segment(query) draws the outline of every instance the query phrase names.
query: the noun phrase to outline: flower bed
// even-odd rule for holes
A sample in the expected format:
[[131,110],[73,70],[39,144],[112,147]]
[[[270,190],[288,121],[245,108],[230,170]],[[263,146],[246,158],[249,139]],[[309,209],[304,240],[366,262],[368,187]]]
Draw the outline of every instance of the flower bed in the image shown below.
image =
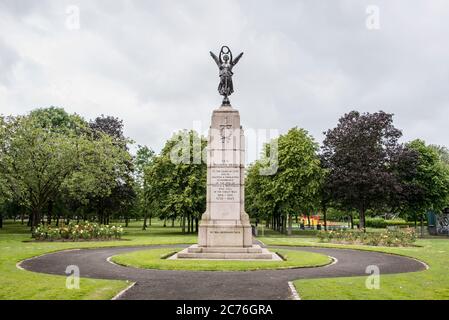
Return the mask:
[[69,224],[56,227],[41,224],[33,230],[32,237],[36,240],[44,241],[45,240],[49,241],[66,240],[72,241],[85,240],[105,240],[120,239],[123,234],[123,228],[120,226],[101,225],[96,223],[86,222],[78,223],[70,222]]
[[408,229],[390,230],[382,232],[364,232],[360,230],[356,230],[320,231],[317,235],[321,242],[329,242],[347,244],[361,244],[375,246],[401,247],[412,246],[417,239],[415,230],[411,228],[406,228]]

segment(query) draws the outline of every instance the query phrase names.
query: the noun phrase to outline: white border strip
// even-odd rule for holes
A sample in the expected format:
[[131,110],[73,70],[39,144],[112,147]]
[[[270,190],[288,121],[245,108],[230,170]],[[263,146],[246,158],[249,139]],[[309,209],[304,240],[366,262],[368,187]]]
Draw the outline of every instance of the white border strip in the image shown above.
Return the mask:
[[16,263],[16,268],[20,269],[21,270],[27,271],[26,269],[21,266],[23,262],[35,259],[43,256],[48,255],[65,252],[74,251],[78,251],[83,249],[75,248],[73,249],[65,249],[57,251],[54,251],[48,252],[34,256],[30,258],[27,258]]
[[113,261],[112,262],[112,257],[113,257],[117,254],[115,254],[111,256],[106,259],[107,262],[113,265],[121,267],[125,267],[122,265],[118,264]]
[[122,296],[124,296],[122,295],[126,293],[125,292],[132,288],[136,283],[137,282],[132,282],[130,285],[121,291],[115,296],[110,300],[117,300]]
[[290,291],[291,291],[293,300],[301,300],[301,299],[298,292],[297,291],[293,283],[294,282],[289,281],[288,284]]
[[[407,257],[414,260],[422,264],[427,269],[425,270],[429,270],[430,268],[430,266],[426,263],[425,262],[418,259],[411,257]],[[406,257],[408,256],[403,256]]]
[[331,263],[324,266],[322,267],[329,267],[337,263],[338,263],[338,259],[332,256],[328,256],[332,261]]

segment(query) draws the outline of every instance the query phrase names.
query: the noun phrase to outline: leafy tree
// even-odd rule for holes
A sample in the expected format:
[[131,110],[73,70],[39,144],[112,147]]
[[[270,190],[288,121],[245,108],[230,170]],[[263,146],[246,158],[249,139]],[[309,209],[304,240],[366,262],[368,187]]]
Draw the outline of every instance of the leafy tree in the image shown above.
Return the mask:
[[30,112],[29,116],[33,118],[36,122],[38,124],[44,128],[51,129],[49,130],[63,133],[63,132],[80,130],[87,123],[79,115],[75,114],[68,114],[63,108],[53,107],[47,108],[39,108],[34,110]]
[[[63,194],[69,194],[76,198],[85,199],[87,193],[92,194],[107,193],[107,188],[110,183],[110,177],[118,170],[119,164],[123,161],[124,155],[114,144],[111,138],[103,134],[94,139],[92,131],[80,117],[75,115],[66,115],[59,109],[51,108],[47,109],[40,109],[26,116],[2,118],[0,134],[0,180],[4,180],[11,198],[27,208],[30,213],[30,224],[33,228],[42,221],[45,209]],[[52,119],[65,119],[60,121],[46,119],[47,114]],[[62,117],[52,117],[56,114]]]
[[394,178],[396,179],[393,184],[393,187],[388,197],[385,201],[387,204],[386,206],[391,214],[401,215],[409,204],[415,198],[417,190],[414,180],[417,174],[418,169],[419,153],[407,146],[401,146],[390,160],[389,168],[390,168]]
[[78,146],[84,141],[79,141],[75,134],[67,135],[44,128],[32,117],[9,117],[3,124],[0,140],[0,173],[5,181],[10,193],[31,211],[31,218],[33,227],[41,221],[42,210],[58,191],[65,179],[76,170],[78,163]]
[[123,131],[123,121],[115,117],[101,115],[89,123],[90,129],[94,132],[94,136],[97,140],[106,135],[110,138],[115,147],[121,150],[122,157],[116,159],[114,170],[110,174],[107,180],[101,185],[104,187],[101,192],[93,193],[89,200],[95,204],[97,213],[101,223],[108,224],[111,215],[116,214],[123,215],[127,226],[129,219],[129,214],[133,211],[130,210],[135,199],[136,195],[133,173],[133,164],[131,155],[129,154],[127,144],[131,142],[129,139],[125,138]]
[[[271,220],[274,229],[291,234],[292,228],[292,217],[303,212],[310,212],[317,209],[319,205],[319,192],[324,173],[320,165],[320,160],[317,154],[318,146],[311,136],[304,129],[292,128],[288,133],[277,138],[271,144],[266,145],[265,156],[248,169],[246,195],[249,212],[254,216],[255,212],[263,210]],[[260,171],[267,163],[267,157],[277,144],[278,164],[277,171],[271,175],[261,176]]]
[[151,227],[151,219],[153,215],[155,210],[151,210],[150,205],[147,201],[149,197],[147,193],[146,186],[150,186],[145,182],[145,170],[150,167],[154,159],[155,155],[154,151],[148,147],[139,145],[136,155],[134,158],[135,178],[136,183],[137,203],[137,209],[139,213],[143,215],[144,219],[142,230],[146,230],[147,226],[147,222],[149,218],[149,224]]
[[6,203],[10,197],[10,196],[7,189],[6,188],[6,181],[4,180],[3,179],[1,175],[0,176],[0,228],[4,227],[3,226],[3,217],[5,213],[5,207],[4,209]]
[[125,138],[123,130],[124,128],[123,121],[116,117],[110,116],[106,116],[102,115],[89,122],[89,126],[94,132],[107,134],[109,136],[118,144],[127,150],[127,145],[130,141]]
[[[206,198],[206,165],[203,160],[196,164],[195,159],[201,159],[201,154],[207,143],[207,141],[199,136],[196,132],[184,130],[176,134],[170,139],[166,143],[160,155],[156,156],[150,165],[145,169],[145,193],[147,197],[147,202],[152,210],[157,211],[161,218],[165,220],[170,219],[173,221],[177,218],[181,219],[183,232],[193,232],[195,223],[195,229],[197,229],[198,223],[198,219],[205,210]],[[199,148],[194,144],[200,142]]]
[[415,227],[417,220],[420,219],[422,224],[424,216],[428,210],[439,211],[445,208],[449,202],[449,166],[443,161],[439,151],[432,146],[427,146],[423,140],[415,140],[407,144],[410,149],[415,151],[418,155],[418,166],[415,174],[409,177],[406,181],[412,191],[405,204],[404,209],[407,214],[415,220]]
[[329,170],[327,184],[333,199],[345,208],[358,210],[360,220],[360,228],[365,229],[365,215],[367,210],[386,205],[386,200],[398,187],[398,181],[392,169],[392,160],[397,154],[401,148],[398,140],[403,133],[393,126],[393,115],[381,111],[373,114],[367,113],[361,114],[355,110],[341,117],[336,128],[326,131],[322,149],[322,157],[325,168]]
[[261,170],[263,170],[265,157],[253,163],[247,168],[245,182],[245,210],[249,215],[251,217],[256,219],[256,221],[262,220],[266,220],[266,225],[268,228],[271,220],[272,222],[274,215],[274,201],[271,195],[269,187],[269,177],[261,174]]
[[434,145],[430,145],[430,147],[437,151],[438,155],[439,154],[441,161],[445,164],[449,166],[449,150],[447,147],[443,146]]

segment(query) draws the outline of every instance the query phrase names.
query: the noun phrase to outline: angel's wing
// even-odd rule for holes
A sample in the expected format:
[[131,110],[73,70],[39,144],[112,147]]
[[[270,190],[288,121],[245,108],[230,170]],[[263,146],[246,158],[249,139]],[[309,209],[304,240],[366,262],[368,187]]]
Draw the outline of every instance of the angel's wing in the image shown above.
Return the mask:
[[238,63],[240,59],[243,55],[243,52],[241,53],[234,59],[233,58],[232,65],[234,66]]
[[216,63],[218,67],[219,65],[220,67],[220,63],[219,59],[214,53],[210,51],[210,54]]

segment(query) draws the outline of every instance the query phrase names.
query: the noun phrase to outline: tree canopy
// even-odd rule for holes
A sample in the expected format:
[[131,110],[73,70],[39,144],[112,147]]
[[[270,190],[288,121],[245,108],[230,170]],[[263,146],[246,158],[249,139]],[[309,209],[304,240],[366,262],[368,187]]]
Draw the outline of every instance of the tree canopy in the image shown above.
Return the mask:
[[[207,141],[199,136],[195,131],[188,131],[184,130],[177,133],[170,139],[166,143],[160,154],[154,158],[149,166],[145,169],[145,194],[147,198],[147,203],[163,220],[170,219],[173,221],[178,218],[181,219],[183,231],[193,231],[193,222],[195,222],[197,227],[198,221],[206,207],[206,165],[204,160],[197,164],[195,159],[201,159],[202,150],[206,147]],[[173,150],[177,150],[186,154],[179,154],[179,159],[173,159]],[[200,148],[193,146],[196,141],[200,141]],[[187,141],[187,145],[182,145]],[[180,159],[184,161],[177,161]]]
[[39,109],[26,116],[7,117],[0,120],[0,180],[5,181],[5,187],[8,191],[9,199],[14,200],[29,209],[31,225],[35,226],[41,222],[43,211],[65,191],[66,198],[78,199],[81,203],[89,196],[105,195],[110,193],[116,173],[123,170],[123,164],[128,157],[128,153],[117,147],[109,136],[102,134],[95,134],[79,116],[66,114],[62,109],[50,108],[48,109]]
[[398,192],[401,188],[400,183],[393,169],[395,159],[401,159],[400,153],[404,150],[398,141],[403,132],[393,126],[393,115],[381,111],[376,113],[360,113],[355,110],[341,117],[335,128],[328,130],[325,134],[322,150],[322,157],[325,167],[329,172],[326,182],[332,198],[344,208],[358,210],[360,218],[360,227],[365,228],[365,214],[368,209],[379,208],[388,204],[388,200],[393,192]]
[[[247,211],[254,217],[262,217],[272,221],[273,227],[280,231],[286,231],[287,219],[289,223],[288,232],[291,232],[291,222],[292,216],[316,210],[320,204],[318,196],[324,173],[321,167],[318,155],[318,145],[304,129],[294,128],[265,146],[265,152],[261,160],[249,167],[246,182]],[[277,171],[270,175],[263,175],[261,170],[273,157],[270,152],[277,152]]]

